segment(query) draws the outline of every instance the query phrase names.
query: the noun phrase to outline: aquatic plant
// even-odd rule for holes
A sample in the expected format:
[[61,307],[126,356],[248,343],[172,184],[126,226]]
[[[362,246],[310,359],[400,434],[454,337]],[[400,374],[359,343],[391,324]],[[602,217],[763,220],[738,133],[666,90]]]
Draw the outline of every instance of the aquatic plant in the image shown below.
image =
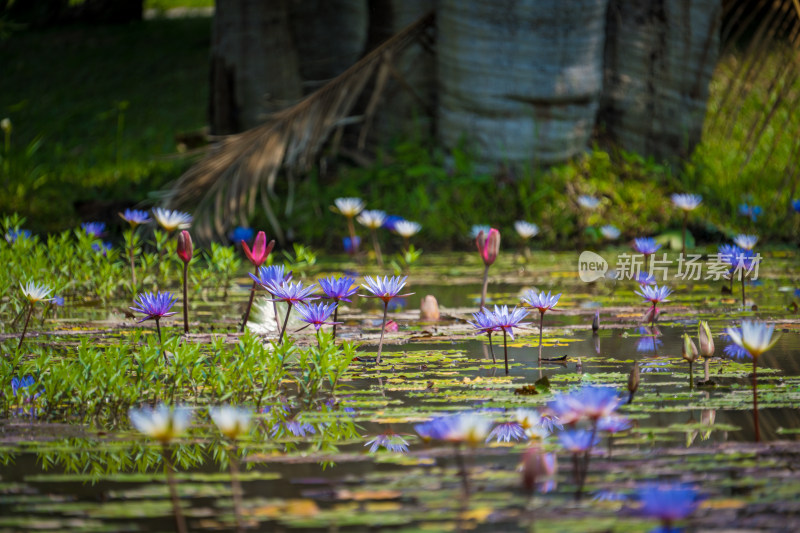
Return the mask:
[[527,315],[528,311],[522,308],[514,307],[510,312],[507,306],[500,307],[494,305],[494,321],[497,331],[503,331],[504,341],[504,348],[505,370],[507,376],[509,373],[507,347],[507,338],[509,335],[513,341],[514,338],[513,329],[523,326],[521,322]]
[[231,476],[231,486],[233,499],[234,515],[238,531],[243,531],[242,518],[242,502],[243,492],[239,478],[239,472],[237,440],[246,434],[250,428],[252,413],[249,409],[226,405],[225,406],[209,408],[209,414],[214,423],[223,435],[229,439],[230,453],[229,468]]
[[151,222],[149,215],[146,211],[131,209],[126,209],[123,213],[119,213],[120,217],[129,224],[129,228],[123,232],[123,238],[128,252],[131,274],[131,289],[134,294],[136,291],[136,284],[135,255],[140,252],[140,239],[136,232],[138,226]]
[[538,485],[541,492],[546,493],[555,488],[555,479],[558,469],[558,463],[556,453],[546,453],[539,444],[534,444],[523,453],[521,469],[523,489],[524,488],[531,493],[537,487],[537,483],[543,478],[546,480]]
[[350,243],[353,250],[353,254],[356,255],[358,251],[358,245],[361,240],[357,241],[353,220],[364,208],[365,204],[360,198],[350,197],[343,197],[334,199],[335,206],[333,210],[344,216],[347,221]]
[[[252,280],[258,285],[265,289],[269,294],[271,299],[275,296],[270,292],[268,287],[272,284],[279,284],[283,282],[288,282],[292,279],[293,275],[291,271],[286,273],[283,265],[273,265],[266,267],[262,266],[258,268],[256,274],[249,274]],[[277,310],[277,305],[273,299],[273,311],[276,324],[276,331],[281,332],[281,326]]]
[[190,234],[187,230],[182,230],[178,237],[177,244],[177,255],[183,263],[183,275],[182,279],[183,297],[183,307],[184,333],[189,333],[188,314],[188,293],[187,289],[188,273],[188,266],[193,256],[193,242]]
[[486,234],[482,229],[478,234],[476,238],[476,245],[483,261],[484,265],[484,269],[482,289],[481,295],[480,310],[484,310],[488,281],[488,276],[489,268],[495,261],[499,252],[500,240],[500,234],[498,230],[491,228]]
[[[240,241],[243,251],[248,259],[254,267],[257,276],[260,268],[267,260],[275,244],[275,240],[270,240],[269,244],[267,244],[265,232],[259,231],[254,241],[252,251],[244,240]],[[259,282],[254,279],[244,316],[240,328],[240,332],[243,332],[248,322],[255,294],[256,284]]]
[[[647,263],[649,260],[651,265],[652,260],[650,259],[652,255],[662,247],[662,245],[656,243],[654,239],[649,237],[635,238],[632,245],[633,250],[643,255]],[[649,265],[647,270],[650,270]]]
[[338,307],[338,303],[311,303],[307,304],[301,303],[296,304],[295,308],[300,315],[300,320],[314,326],[319,342],[319,336],[320,328],[324,325],[335,325],[335,322],[330,321],[332,315]]
[[640,384],[640,369],[638,361],[634,361],[634,363],[628,376],[627,385],[627,389],[629,393],[628,399],[626,403],[631,404]]
[[410,238],[416,234],[421,230],[421,225],[416,222],[405,220],[399,220],[393,224],[393,230],[404,239],[404,250],[410,250]]
[[405,297],[414,293],[409,293],[401,295],[399,294],[405,285],[408,276],[404,277],[395,276],[391,278],[378,276],[374,277],[368,276],[364,277],[365,283],[361,286],[371,293],[371,295],[362,295],[362,297],[382,299],[384,306],[383,318],[381,326],[381,333],[376,361],[377,365],[381,363],[381,354],[387,318],[389,301],[397,297]]
[[[140,323],[146,320],[154,320],[156,325],[159,341],[162,342],[160,326],[160,319],[166,317],[176,315],[171,310],[177,300],[168,292],[147,292],[138,294],[135,306],[130,307],[131,310],[145,315],[146,316],[137,322]],[[165,362],[168,362],[165,350],[164,355]]]
[[495,426],[488,435],[486,439],[487,443],[493,440],[500,442],[520,441],[528,438],[526,432],[518,422],[514,421],[506,421]]
[[485,333],[488,337],[491,357],[493,363],[497,363],[493,349],[492,338],[492,333],[499,330],[496,321],[496,317],[494,313],[486,309],[482,309],[481,311],[472,314],[474,322],[467,322],[480,333]]
[[674,194],[670,197],[674,206],[683,212],[682,231],[682,254],[686,254],[686,232],[689,212],[697,208],[702,201],[702,196],[697,194]]
[[550,290],[546,293],[543,291],[537,294],[534,290],[529,290],[522,298],[522,302],[527,305],[538,310],[540,314],[538,358],[541,363],[542,355],[543,323],[544,313],[553,309],[557,304],[561,294],[551,295]]
[[588,472],[590,452],[598,444],[600,440],[596,433],[596,426],[591,430],[582,429],[566,430],[558,434],[558,439],[561,446],[572,455],[573,467],[573,476],[576,487],[575,498],[580,499],[582,495],[583,489]]
[[752,358],[753,362],[752,387],[753,391],[753,411],[755,434],[755,441],[760,442],[760,434],[758,418],[757,373],[757,366],[758,358],[764,353],[773,347],[778,340],[780,336],[773,337],[774,325],[769,325],[763,322],[757,321],[743,320],[741,324],[740,328],[727,328],[726,332],[734,343],[747,351]]
[[377,229],[382,227],[387,217],[386,213],[384,211],[376,210],[363,210],[357,217],[357,221],[369,229],[370,231],[373,247],[377,263],[381,269],[384,265],[380,245],[377,238]]
[[336,328],[339,308],[338,304],[342,301],[351,302],[350,297],[357,294],[358,286],[354,278],[347,276],[343,276],[339,277],[329,276],[330,277],[318,279],[317,281],[323,293],[323,297],[331,300],[338,305],[334,308],[332,336],[335,342],[336,334]]
[[17,350],[21,348],[29,323],[31,317],[36,303],[42,301],[49,301],[48,297],[52,291],[51,288],[41,284],[28,281],[25,285],[19,284],[24,297],[27,301],[28,311],[18,345]]
[[652,307],[649,312],[651,325],[654,325],[658,311],[657,304],[668,301],[667,297],[672,293],[671,289],[665,286],[659,287],[658,285],[651,286],[641,286],[639,291],[634,292],[652,304]]
[[129,417],[133,426],[142,433],[157,440],[161,443],[165,474],[171,498],[176,524],[176,528],[179,533],[184,533],[188,531],[185,519],[180,507],[180,503],[171,460],[171,451],[170,446],[173,440],[182,435],[191,424],[192,416],[191,410],[183,407],[171,407],[161,404],[154,409],[143,408],[130,410]]
[[319,298],[314,292],[316,289],[316,285],[312,285],[304,287],[302,281],[294,283],[283,281],[278,282],[270,281],[263,287],[273,295],[272,301],[282,302],[287,304],[287,310],[283,325],[280,330],[279,339],[279,345],[283,340],[291,311],[294,305]]
[[700,320],[698,324],[698,337],[699,355],[704,358],[704,381],[709,383],[710,377],[710,368],[709,370],[710,359],[715,355],[715,347],[711,331],[707,321]]

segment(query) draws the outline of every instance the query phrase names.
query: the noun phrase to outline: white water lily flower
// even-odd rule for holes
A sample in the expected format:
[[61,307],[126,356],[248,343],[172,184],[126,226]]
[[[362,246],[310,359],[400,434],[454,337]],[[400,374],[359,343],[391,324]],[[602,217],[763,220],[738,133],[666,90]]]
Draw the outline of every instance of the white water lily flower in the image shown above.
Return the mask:
[[593,210],[597,208],[600,203],[600,199],[589,195],[580,195],[577,199],[578,204],[584,209]]
[[170,210],[157,207],[153,209],[153,215],[159,225],[166,231],[171,232],[180,229],[185,229],[189,228],[194,218],[190,214],[183,212]]
[[448,434],[448,441],[454,442],[465,443],[473,448],[484,444],[492,425],[492,420],[481,414],[472,412],[457,414]]
[[348,197],[337,198],[333,201],[340,214],[352,218],[359,214],[364,208],[365,204],[360,198]]
[[671,199],[674,206],[684,211],[691,211],[698,207],[702,201],[702,196],[695,194],[672,194]]
[[621,233],[619,229],[612,225],[605,225],[600,228],[601,233],[606,239],[611,240],[618,239]]
[[519,236],[524,239],[528,239],[536,236],[539,232],[539,228],[536,224],[525,221],[516,221],[514,224],[515,229]]
[[249,429],[252,416],[252,412],[248,409],[231,406],[223,406],[209,409],[209,413],[212,419],[222,434],[232,440],[235,440],[246,433]]
[[170,407],[160,403],[155,409],[147,408],[136,409],[132,408],[129,412],[130,421],[135,428],[142,433],[159,441],[163,444],[167,444],[184,433],[191,423],[192,417],[192,409],[185,407]]
[[418,233],[421,229],[421,225],[418,223],[405,220],[401,220],[395,224],[395,231],[403,237],[408,238]]
[[738,246],[744,250],[752,250],[755,246],[759,239],[758,235],[739,234],[734,239],[734,243]]
[[364,210],[357,216],[357,221],[364,226],[371,229],[379,229],[385,221],[387,216],[385,212],[380,210]]
[[20,284],[21,289],[25,297],[29,302],[34,303],[41,301],[50,301],[49,295],[53,290],[43,284],[39,284],[29,281],[24,285]]
[[758,321],[743,320],[740,328],[727,328],[726,332],[734,343],[743,348],[755,359],[765,352],[772,348],[779,338],[779,336],[772,338],[774,329],[774,325],[769,325],[764,322]]

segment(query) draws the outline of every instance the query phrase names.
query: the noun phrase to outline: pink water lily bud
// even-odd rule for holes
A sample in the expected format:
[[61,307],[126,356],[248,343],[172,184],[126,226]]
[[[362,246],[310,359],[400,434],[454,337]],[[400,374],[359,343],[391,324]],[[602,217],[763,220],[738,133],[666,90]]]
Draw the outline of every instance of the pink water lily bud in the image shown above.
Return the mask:
[[191,236],[187,230],[182,230],[178,237],[177,254],[182,261],[187,264],[191,261],[193,254],[193,244]]
[[440,313],[438,303],[436,299],[433,295],[427,295],[421,300],[420,311],[420,320],[440,320]]
[[245,254],[250,262],[256,267],[260,267],[267,259],[275,244],[275,240],[271,240],[268,245],[266,241],[266,236],[264,231],[259,231],[253,243],[252,252],[245,241],[240,241]]
[[484,264],[488,266],[494,263],[499,252],[500,240],[500,233],[497,229],[491,228],[487,236],[482,230],[477,236],[476,243],[483,260]]

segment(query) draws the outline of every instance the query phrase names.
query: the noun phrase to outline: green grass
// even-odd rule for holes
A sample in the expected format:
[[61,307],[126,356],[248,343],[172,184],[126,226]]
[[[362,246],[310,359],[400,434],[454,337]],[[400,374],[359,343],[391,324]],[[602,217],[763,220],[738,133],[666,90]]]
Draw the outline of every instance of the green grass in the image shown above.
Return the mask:
[[[203,128],[206,122],[210,18],[188,18],[176,20],[153,20],[124,26],[102,27],[69,27],[16,33],[0,45],[4,61],[4,81],[0,90],[0,116],[12,120],[11,155],[3,162],[12,166],[4,177],[13,183],[0,198],[0,211],[18,211],[28,216],[31,229],[57,230],[74,223],[87,211],[102,218],[121,205],[129,205],[145,198],[148,192],[177,177],[187,167],[187,161],[166,157],[176,153],[176,134]],[[120,103],[126,103],[120,146],[117,142]]]

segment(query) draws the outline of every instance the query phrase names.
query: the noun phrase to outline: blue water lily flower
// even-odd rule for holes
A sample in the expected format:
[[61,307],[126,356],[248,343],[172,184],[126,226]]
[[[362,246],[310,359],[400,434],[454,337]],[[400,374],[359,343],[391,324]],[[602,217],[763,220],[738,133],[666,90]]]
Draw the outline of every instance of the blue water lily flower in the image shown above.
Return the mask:
[[521,320],[527,316],[528,311],[522,308],[514,307],[510,312],[507,305],[500,308],[498,306],[494,306],[493,315],[494,313],[497,331],[502,331],[514,339],[513,330],[514,328],[522,327]]
[[526,430],[518,422],[513,421],[509,422],[505,422],[498,425],[490,432],[485,441],[489,442],[494,439],[498,442],[505,442],[527,440]]
[[608,240],[616,240],[621,234],[619,229],[613,225],[605,225],[600,228],[601,235]]
[[672,290],[665,286],[659,287],[656,285],[650,286],[644,285],[640,287],[640,291],[635,291],[636,294],[642,296],[645,300],[654,304],[668,301],[667,297],[671,294]]
[[791,201],[791,205],[794,211],[800,213],[800,199],[795,199]]
[[534,290],[530,290],[521,298],[522,302],[530,306],[530,307],[538,309],[540,313],[544,314],[547,311],[551,310],[556,306],[561,295],[561,293],[552,296],[548,290],[547,294],[543,291],[537,294]]
[[677,483],[662,483],[658,484],[649,484],[639,489],[635,498],[640,502],[639,514],[662,521],[666,525],[670,525],[675,521],[684,519],[694,512],[702,500],[695,488],[688,485]]
[[364,446],[370,446],[369,453],[375,453],[381,446],[389,451],[399,453],[408,453],[409,448],[408,442],[399,435],[391,432],[388,432],[377,436],[368,441]]
[[740,248],[746,251],[752,250],[755,246],[759,239],[758,235],[746,234],[738,234],[734,239],[735,244]]
[[[365,283],[361,285],[373,295],[364,297],[376,297],[387,303],[393,298],[397,297],[406,284],[407,276],[402,277],[394,276],[390,278],[386,276],[382,278],[379,276],[374,277],[370,276],[364,276]],[[402,296],[408,296],[408,294]]]
[[279,284],[285,282],[289,282],[292,278],[292,272],[285,273],[284,265],[262,266],[258,268],[258,276],[251,273],[249,275],[255,282],[265,288],[271,284]]
[[762,214],[762,207],[755,205],[749,205],[746,203],[742,203],[738,208],[740,215],[750,218],[752,222],[756,222],[758,217]]

